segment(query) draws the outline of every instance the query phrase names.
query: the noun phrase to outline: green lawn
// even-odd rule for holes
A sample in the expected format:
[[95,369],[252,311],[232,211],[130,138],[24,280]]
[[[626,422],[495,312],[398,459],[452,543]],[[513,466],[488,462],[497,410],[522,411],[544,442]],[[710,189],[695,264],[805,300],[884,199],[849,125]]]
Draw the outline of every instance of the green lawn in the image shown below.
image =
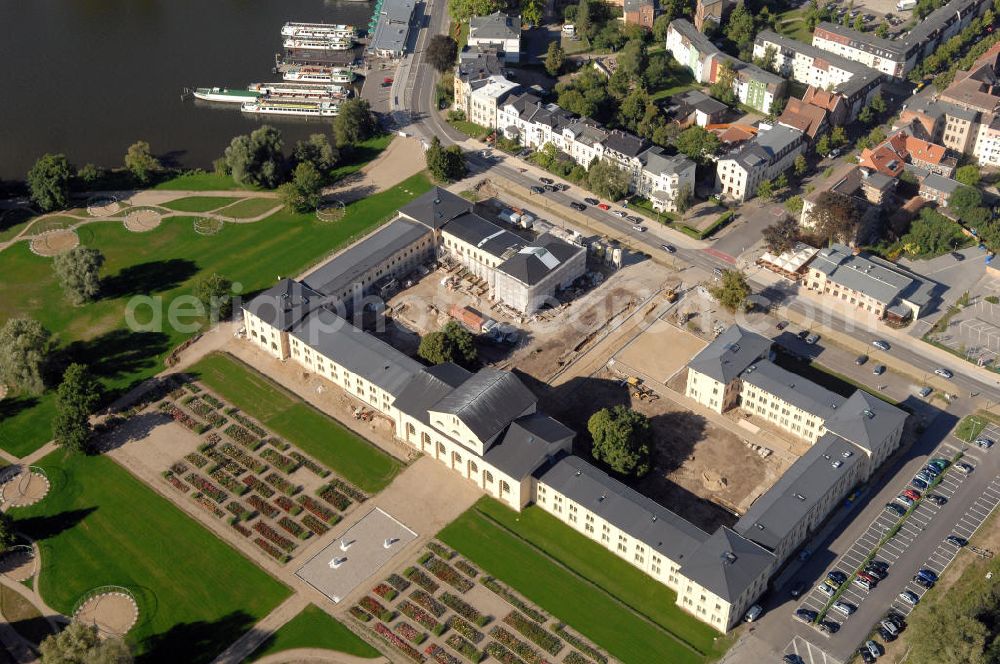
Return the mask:
[[[714,642],[717,632],[675,607],[676,594],[536,507],[530,507],[519,515],[489,498],[484,498],[438,534],[439,538],[555,616],[564,621],[616,657],[627,662],[651,661],[651,653],[659,653],[660,660],[677,664],[702,662],[722,652]],[[656,622],[658,627],[620,605],[616,599]],[[526,542],[530,543],[573,571],[568,571]],[[584,578],[590,580],[605,592],[594,588]]]
[[649,91],[651,100],[657,101],[698,87],[693,75],[688,69],[677,63],[669,53],[664,51],[650,54],[649,59],[660,58],[665,61],[670,74],[662,87]]
[[237,184],[231,176],[205,172],[196,171],[186,174],[180,175],[155,185],[154,189],[166,190],[217,191],[239,189],[252,189],[252,187],[245,187]]
[[[177,296],[190,294],[194,281],[204,272],[218,272],[241,286],[245,295],[273,285],[276,275],[294,275],[391,217],[397,209],[431,187],[425,175],[419,173],[387,191],[347,204],[345,218],[335,223],[319,223],[312,214],[297,214],[284,210],[253,224],[228,224],[217,236],[205,237],[194,232],[191,218],[170,218],[153,231],[139,234],[129,232],[120,224],[90,224],[79,229],[82,245],[101,249],[106,259],[102,272],[102,298],[81,308],[63,305],[50,260],[32,254],[24,241],[0,252],[0,324],[14,316],[34,317],[57,336],[60,346],[57,360],[86,362],[112,395],[158,372],[168,351],[193,334],[197,326],[184,329],[167,323],[169,306]],[[0,447],[19,456],[36,449],[50,439],[50,423],[54,410],[50,393],[39,398],[10,398],[0,401]],[[154,308],[163,313],[162,322],[136,331],[125,326],[125,313],[132,298],[152,298],[136,310],[136,321],[149,324]]]
[[21,232],[36,215],[27,210],[21,209],[17,209],[0,213],[0,243],[13,238]]
[[271,198],[247,198],[223,209],[217,211],[218,214],[228,217],[242,219],[255,217],[265,213],[281,205],[281,201]]
[[380,652],[357,636],[345,626],[314,605],[310,605],[266,640],[246,661],[251,662],[272,654],[299,648],[314,648],[330,650],[365,658],[375,658],[380,656]]
[[216,352],[192,366],[189,372],[225,399],[259,420],[266,427],[363,490],[374,493],[388,485],[401,468],[400,462],[385,453],[234,357]]
[[231,197],[199,196],[193,196],[179,199],[162,204],[163,207],[176,211],[183,212],[207,212],[237,202],[241,198]]
[[369,139],[353,147],[348,151],[341,154],[341,158],[330,174],[330,183],[338,181],[358,171],[377,157],[381,152],[385,150],[396,135],[387,133]]
[[964,417],[956,428],[954,434],[963,441],[970,442],[979,436],[985,428],[987,420],[977,414]]
[[808,29],[807,23],[804,18],[805,12],[803,8],[794,8],[778,15],[777,26],[777,32],[783,35],[797,40],[807,44],[812,44],[812,34]]
[[48,604],[64,614],[70,613],[81,594],[97,586],[110,584],[128,587],[136,596],[140,610],[140,621],[128,636],[144,662],[207,662],[289,596],[289,590],[108,458],[73,455],[57,451],[40,460],[52,485],[50,494],[36,506],[11,511],[19,528],[40,542],[42,566],[39,589]]
[[448,119],[448,124],[470,137],[476,139],[483,139],[491,130],[487,127],[465,120],[458,120]]

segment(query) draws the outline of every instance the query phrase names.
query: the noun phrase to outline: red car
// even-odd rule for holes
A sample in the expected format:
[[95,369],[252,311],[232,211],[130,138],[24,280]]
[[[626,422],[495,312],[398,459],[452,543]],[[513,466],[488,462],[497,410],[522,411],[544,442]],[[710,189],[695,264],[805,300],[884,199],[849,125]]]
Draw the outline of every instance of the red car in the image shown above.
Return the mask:
[[878,579],[869,573],[865,572],[859,572],[856,577],[863,579],[869,583],[873,585],[878,584]]
[[599,208],[606,211],[610,209],[610,205],[609,205],[605,203],[600,203],[596,206]]
[[902,494],[910,498],[915,501],[919,500],[921,496],[920,492],[913,489],[907,489]]

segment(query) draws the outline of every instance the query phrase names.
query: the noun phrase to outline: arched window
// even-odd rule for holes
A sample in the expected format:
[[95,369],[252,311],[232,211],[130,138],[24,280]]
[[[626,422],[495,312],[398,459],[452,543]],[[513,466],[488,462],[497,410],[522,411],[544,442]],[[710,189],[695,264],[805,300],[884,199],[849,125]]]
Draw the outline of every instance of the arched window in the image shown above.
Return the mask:
[[415,428],[412,423],[408,422],[407,421],[406,428],[406,435],[408,440],[412,435],[416,434],[415,433]]
[[506,481],[501,480],[500,485],[500,490],[501,494],[511,493],[510,492],[510,487]]
[[474,477],[478,475],[478,469],[477,465],[474,461],[470,460],[469,465],[468,473],[470,477]]
[[491,484],[493,483],[494,479],[490,471],[486,470],[485,473],[485,479],[486,483]]
[[453,466],[457,466],[461,464],[462,462],[462,458],[460,454],[456,451],[452,453],[452,456]]
[[421,448],[427,451],[431,451],[426,448],[429,448],[431,443],[429,435],[425,432],[421,432]]

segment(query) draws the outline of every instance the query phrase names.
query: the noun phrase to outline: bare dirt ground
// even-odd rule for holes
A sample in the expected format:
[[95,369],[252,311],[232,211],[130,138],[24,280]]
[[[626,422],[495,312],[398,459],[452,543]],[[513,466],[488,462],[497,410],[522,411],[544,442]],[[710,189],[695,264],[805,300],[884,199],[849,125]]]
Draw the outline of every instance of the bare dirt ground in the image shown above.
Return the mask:
[[420,172],[426,167],[423,147],[418,139],[410,138],[396,137],[379,157],[364,167],[360,171],[345,178],[323,192],[328,197],[347,202],[359,199],[383,191]]
[[643,333],[615,355],[615,359],[631,367],[641,368],[643,373],[663,383],[683,368],[698,353],[707,345],[703,340],[663,320],[659,320],[646,329]]
[[19,549],[6,552],[0,556],[0,573],[17,582],[22,582],[28,580],[34,575],[35,569],[35,558],[33,553],[23,549]]
[[121,593],[112,592],[99,595],[87,601],[77,612],[74,618],[86,624],[94,624],[103,635],[118,637],[122,636],[128,632],[138,619],[138,611],[135,603],[130,597]]
[[780,477],[781,464],[763,459],[746,447],[738,436],[666,398],[652,400],[634,398],[618,376],[606,369],[590,377],[577,378],[543,397],[543,406],[546,411],[578,432],[574,444],[574,452],[589,459],[590,440],[585,427],[590,414],[599,408],[624,404],[648,416],[653,427],[654,451],[654,468],[644,479],[629,483],[641,493],[668,507],[707,531],[711,531],[720,525],[731,525],[735,520],[732,511],[743,507],[756,493],[757,486]]
[[48,232],[33,238],[30,243],[31,251],[39,256],[50,257],[64,253],[79,245],[80,242],[79,237],[75,231],[67,229]]

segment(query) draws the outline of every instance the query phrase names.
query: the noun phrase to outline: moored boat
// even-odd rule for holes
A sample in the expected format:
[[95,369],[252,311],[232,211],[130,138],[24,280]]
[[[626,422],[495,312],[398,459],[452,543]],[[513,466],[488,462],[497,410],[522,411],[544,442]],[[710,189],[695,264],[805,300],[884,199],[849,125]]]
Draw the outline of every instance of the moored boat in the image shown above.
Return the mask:
[[322,39],[337,38],[354,40],[357,36],[357,29],[352,25],[296,22],[288,22],[281,28],[281,36],[286,37],[291,37],[313,39]]
[[247,89],[234,89],[218,87],[213,87],[209,88],[195,88],[192,93],[195,98],[208,101],[227,103],[237,103],[252,102],[258,99],[264,94],[260,91]]
[[242,111],[255,114],[263,114],[286,115],[310,117],[332,117],[337,115],[339,111],[339,105],[331,101],[310,101],[264,98],[257,101],[243,103],[241,107]]
[[310,39],[288,38],[284,40],[284,48],[289,49],[319,50],[336,51],[348,50],[353,47],[353,39]]
[[326,84],[303,82],[284,81],[280,82],[253,83],[248,86],[248,90],[266,95],[293,97],[311,99],[329,99],[347,96],[348,91],[341,86],[333,84]]
[[323,67],[315,66],[304,66],[300,67],[294,67],[283,72],[283,80],[290,81],[321,83],[331,83],[344,84],[353,82],[357,76],[352,70],[344,68]]

